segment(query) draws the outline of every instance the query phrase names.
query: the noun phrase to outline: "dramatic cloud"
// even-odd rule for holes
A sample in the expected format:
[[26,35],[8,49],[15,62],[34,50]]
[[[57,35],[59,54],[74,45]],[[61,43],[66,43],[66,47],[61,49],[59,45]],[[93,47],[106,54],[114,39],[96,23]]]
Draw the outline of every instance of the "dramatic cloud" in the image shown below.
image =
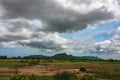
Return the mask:
[[10,20],[6,21],[8,20],[2,21],[0,23],[0,32],[1,32],[0,36],[0,40],[1,42],[4,41],[11,41],[20,40],[27,39],[31,37],[33,32],[32,30],[32,26],[29,25],[27,20],[23,20],[22,18],[22,20],[18,19],[14,20]]
[[93,0],[72,0],[33,0],[0,0],[1,6],[2,6],[4,11],[5,11],[3,15],[2,14],[2,19],[10,19],[17,18],[21,17],[33,20],[34,19],[38,20],[43,24],[42,28],[38,29],[41,31],[41,30],[43,31],[58,32],[62,32],[78,30],[85,29],[88,25],[92,25],[95,24],[109,20],[115,19],[119,13],[120,12],[119,7],[116,0]]
[[68,42],[68,40],[61,37],[56,33],[54,34],[45,35],[47,34],[44,35],[43,34],[41,38],[32,39],[28,40],[20,41],[21,44],[24,45],[33,47],[41,49],[55,50],[59,51],[58,50],[60,51],[61,50],[67,49],[67,46],[66,46]]
[[41,38],[35,38],[23,40],[19,40],[12,42],[13,41],[7,42],[3,42],[0,44],[4,46],[2,47],[16,48],[30,47],[35,48],[46,50],[59,51],[61,51],[67,49],[67,46],[65,45],[67,45],[69,41],[66,39],[62,38],[56,33],[54,34],[48,34],[50,35],[45,34],[41,35]]
[[[48,50],[55,50],[59,51],[72,49],[73,51],[77,51],[81,49],[82,52],[86,51],[90,51],[88,49],[92,48],[89,46],[86,48],[87,45],[82,46],[82,44],[78,42],[79,43],[72,43],[75,41],[61,37],[60,34],[63,33],[69,32],[82,30],[87,28],[87,27],[116,19],[120,13],[119,4],[118,6],[117,0],[0,0],[0,44],[4,47],[20,47],[18,48],[25,47],[30,47]],[[113,49],[113,47],[109,48],[109,46],[113,45],[113,41],[115,45],[115,42],[119,40],[119,35],[115,35],[111,40],[108,40],[100,43],[96,43],[94,50],[99,51],[103,51],[108,49]],[[77,45],[81,45],[78,48]],[[116,34],[119,33],[118,31]]]
[[40,25],[38,26],[37,27],[35,23],[39,23],[36,21],[31,21],[24,19],[12,19],[14,20],[10,19],[12,20],[5,20],[1,21],[0,26],[0,30],[1,34],[0,35],[0,41],[2,46],[3,44],[3,47],[13,47],[11,48],[15,47],[13,48],[18,47],[18,48],[22,47],[20,48],[25,47],[30,47],[42,49],[51,50],[63,50],[67,48],[67,46],[65,45],[67,45],[69,41],[66,39],[59,36],[59,33],[47,33],[38,31],[38,30],[41,26]]

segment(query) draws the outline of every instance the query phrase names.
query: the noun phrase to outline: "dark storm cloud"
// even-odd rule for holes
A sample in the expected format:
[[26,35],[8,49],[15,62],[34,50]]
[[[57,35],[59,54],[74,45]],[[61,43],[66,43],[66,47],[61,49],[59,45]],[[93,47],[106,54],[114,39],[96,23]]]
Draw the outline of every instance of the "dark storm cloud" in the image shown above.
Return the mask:
[[29,38],[20,34],[8,34],[6,35],[0,36],[0,42],[6,42],[19,40],[27,39]]
[[31,38],[32,34],[33,36],[32,31],[34,31],[27,20],[15,19],[17,20],[12,20],[0,22],[0,42],[6,42],[19,40],[23,40]]
[[30,39],[23,41],[18,41],[18,43],[24,46],[27,46],[41,49],[54,50],[63,50],[67,48],[66,44],[67,45],[69,41],[69,40],[66,39],[61,37],[57,34],[56,33],[52,34],[45,34],[45,32],[42,36],[41,34],[41,38],[36,38]]
[[12,48],[16,47],[14,48],[19,47],[17,48],[22,47],[30,47],[42,49],[49,50],[60,50],[64,49],[63,50],[67,47],[66,45],[69,41],[67,39],[60,37],[58,33],[48,33],[36,31],[39,29],[39,26],[30,26],[31,22],[31,21],[24,19],[12,19],[14,20],[5,21],[7,20],[1,22],[3,23],[0,23],[0,44],[4,47],[12,47]]
[[[7,19],[23,17],[29,19],[37,19],[41,21],[42,21],[43,27],[44,28],[39,29],[40,31],[61,32],[72,31],[76,30],[80,30],[84,29],[89,25],[95,24],[102,21],[113,19],[115,18],[116,12],[108,10],[110,9],[108,8],[112,6],[111,5],[107,6],[105,5],[106,3],[104,0],[103,2],[99,0],[94,1],[88,0],[69,0],[71,1],[63,0],[69,2],[73,3],[71,4],[72,5],[67,7],[69,8],[66,8],[67,4],[64,6],[65,3],[61,4],[60,4],[58,0],[1,0],[1,4],[2,4],[5,11],[5,12],[2,16],[3,19]],[[90,10],[89,7],[85,7],[85,8],[80,7],[80,5],[91,6],[97,5],[95,6],[99,8],[90,7]],[[100,6],[96,4],[92,4],[95,2],[103,4],[103,6]],[[73,8],[77,6],[75,5],[79,5],[79,6],[78,10],[77,7],[75,10],[71,8]],[[117,5],[113,3],[114,4],[113,7],[114,8],[114,6],[118,6]],[[112,1],[114,0],[110,0]],[[116,11],[118,10],[114,10]],[[85,11],[87,12],[84,12]]]
[[61,46],[63,45],[57,44],[53,41],[47,41],[49,42],[41,41],[32,41],[28,43],[19,43],[24,46],[32,47],[40,49],[54,50],[64,50],[65,48]]
[[2,3],[6,11],[5,15],[4,16],[8,18],[14,18],[19,17],[32,18],[32,19],[35,18],[39,17],[39,16],[44,14],[39,14],[42,12],[44,13],[46,11],[48,10],[45,10],[44,12],[43,11],[44,9],[47,9],[47,4],[45,3],[49,2],[49,0],[46,2],[46,0],[33,0],[35,1],[31,0],[2,0]]

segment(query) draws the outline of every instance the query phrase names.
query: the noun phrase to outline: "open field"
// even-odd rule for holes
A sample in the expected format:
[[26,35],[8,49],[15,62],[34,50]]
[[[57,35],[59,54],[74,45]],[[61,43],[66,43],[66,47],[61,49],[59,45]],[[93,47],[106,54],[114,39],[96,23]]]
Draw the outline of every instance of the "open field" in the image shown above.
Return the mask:
[[[120,61],[112,61],[108,60],[104,61],[100,60],[102,61],[97,61],[81,60],[47,60],[31,59],[1,59],[0,62],[0,80],[9,80],[10,77],[16,75],[26,75],[30,76],[31,75],[42,76],[40,77],[45,76],[51,76],[57,74],[58,72],[62,72],[66,71],[74,74],[78,76],[78,77],[82,77],[87,75],[98,78],[100,80],[120,80]],[[83,68],[87,70],[80,71],[80,68]],[[47,80],[49,79],[44,79]]]

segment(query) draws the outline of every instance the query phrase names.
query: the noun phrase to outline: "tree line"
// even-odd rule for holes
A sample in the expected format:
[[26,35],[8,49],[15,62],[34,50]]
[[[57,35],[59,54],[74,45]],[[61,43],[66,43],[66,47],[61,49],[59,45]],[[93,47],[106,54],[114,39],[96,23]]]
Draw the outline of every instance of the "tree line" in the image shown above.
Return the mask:
[[58,53],[60,54],[56,54],[52,56],[36,55],[31,55],[22,57],[20,56],[14,57],[0,56],[0,59],[49,59],[62,60],[103,60],[101,58],[94,56],[77,56],[69,55],[65,53]]

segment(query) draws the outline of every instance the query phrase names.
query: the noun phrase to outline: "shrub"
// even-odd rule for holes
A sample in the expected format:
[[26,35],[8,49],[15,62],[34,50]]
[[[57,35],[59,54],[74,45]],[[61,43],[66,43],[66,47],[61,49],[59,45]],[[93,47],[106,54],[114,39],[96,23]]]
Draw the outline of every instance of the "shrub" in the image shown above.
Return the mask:
[[34,75],[30,75],[32,76],[28,76],[28,80],[39,80],[39,77]]
[[79,80],[98,80],[98,79],[92,76],[84,76]]
[[13,76],[9,79],[12,80],[25,80],[25,76],[23,75],[19,76]]
[[112,59],[107,60],[110,62],[114,62],[116,60]]
[[78,70],[82,72],[83,72],[87,71],[86,68],[82,67]]
[[61,72],[63,73],[58,73],[55,75],[54,76],[54,80],[79,80],[79,79],[75,74],[67,72]]
[[39,64],[39,60],[32,60],[29,62],[29,66],[33,66]]
[[17,68],[15,68],[15,74],[17,75],[19,72]]

